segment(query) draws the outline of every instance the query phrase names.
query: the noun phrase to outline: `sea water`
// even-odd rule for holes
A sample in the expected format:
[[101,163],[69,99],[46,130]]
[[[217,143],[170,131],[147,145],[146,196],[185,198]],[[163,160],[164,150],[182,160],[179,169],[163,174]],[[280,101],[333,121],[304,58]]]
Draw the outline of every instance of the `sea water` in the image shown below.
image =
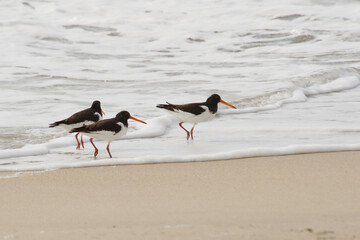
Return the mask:
[[[1,48],[0,73],[1,98],[0,105],[0,171],[42,170],[85,166],[214,160],[261,156],[330,151],[360,150],[360,14],[359,1],[306,0],[302,1],[206,0],[201,1],[135,0],[81,0],[71,1],[49,0],[32,0],[16,1],[0,0],[0,40]],[[48,128],[48,124],[68,117],[76,112],[89,107],[93,100],[100,100],[107,119],[113,117],[122,110],[128,110],[134,117],[147,121],[147,126],[129,119],[130,126],[127,137],[110,143],[113,159],[109,158],[106,148],[107,142],[95,141],[100,153],[94,160],[93,148],[85,136],[85,150],[77,150],[74,135],[57,128]],[[236,110],[220,104],[218,114],[213,121],[198,124],[195,128],[193,141],[186,141],[186,134],[178,125],[179,121],[154,106],[167,101],[176,104],[205,101],[212,93],[217,93],[226,101],[236,106]],[[184,123],[189,130],[193,125]]]

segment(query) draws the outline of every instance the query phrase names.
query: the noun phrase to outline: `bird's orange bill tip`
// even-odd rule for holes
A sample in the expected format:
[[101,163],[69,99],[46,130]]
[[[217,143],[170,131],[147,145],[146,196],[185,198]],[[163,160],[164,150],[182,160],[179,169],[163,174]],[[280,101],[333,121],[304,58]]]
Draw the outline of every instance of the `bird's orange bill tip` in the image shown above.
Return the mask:
[[131,116],[130,115],[130,119],[132,119],[139,122],[146,124],[147,124],[147,123],[143,121],[138,119]]
[[102,114],[105,115],[105,112],[101,109]]
[[232,105],[222,100],[220,100],[220,102],[226,105],[235,109],[237,108]]

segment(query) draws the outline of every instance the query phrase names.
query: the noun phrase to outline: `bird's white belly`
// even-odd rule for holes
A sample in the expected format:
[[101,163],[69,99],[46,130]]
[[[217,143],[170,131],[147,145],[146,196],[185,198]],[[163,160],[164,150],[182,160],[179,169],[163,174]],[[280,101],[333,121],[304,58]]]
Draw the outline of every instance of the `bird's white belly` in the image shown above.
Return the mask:
[[127,129],[128,128],[124,127],[117,133],[112,132],[114,131],[105,131],[107,130],[96,131],[89,133],[83,132],[82,134],[94,139],[107,141],[111,142],[112,141],[120,138],[125,135],[126,135],[127,131]]
[[172,115],[179,119],[180,121],[185,122],[196,124],[200,122],[203,122],[208,121],[213,119],[216,114],[217,113],[211,113],[208,108],[205,108],[205,111],[198,115],[197,115],[179,110],[174,112],[173,111],[169,111]]

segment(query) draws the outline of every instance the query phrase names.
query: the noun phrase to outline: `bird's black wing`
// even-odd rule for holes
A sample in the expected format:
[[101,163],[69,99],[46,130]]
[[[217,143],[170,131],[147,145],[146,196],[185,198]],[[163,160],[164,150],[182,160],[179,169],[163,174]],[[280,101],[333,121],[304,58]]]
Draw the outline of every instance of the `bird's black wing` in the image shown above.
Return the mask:
[[68,124],[75,124],[81,122],[87,121],[91,121],[96,122],[100,120],[100,116],[98,114],[94,114],[96,113],[96,111],[90,108],[89,108],[82,111],[76,113],[71,116],[65,120],[65,123]]
[[88,126],[87,127],[87,128],[89,132],[98,131],[113,131],[114,133],[115,134],[122,130],[122,126],[120,126],[114,118],[112,119],[108,119],[99,121]]
[[170,111],[174,111],[179,110],[185,112],[191,113],[197,115],[198,115],[205,111],[206,110],[202,107],[207,105],[204,104],[206,103],[193,103],[178,105],[168,103],[166,104],[161,104],[157,105],[158,108],[162,108]]

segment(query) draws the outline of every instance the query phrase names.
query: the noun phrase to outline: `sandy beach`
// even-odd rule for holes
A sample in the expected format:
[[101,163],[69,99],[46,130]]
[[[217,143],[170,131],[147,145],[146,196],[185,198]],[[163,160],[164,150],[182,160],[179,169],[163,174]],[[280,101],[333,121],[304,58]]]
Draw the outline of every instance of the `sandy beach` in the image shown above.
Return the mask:
[[360,152],[337,152],[273,157],[263,157],[223,161],[119,166],[67,169],[36,173],[19,174],[15,178],[13,173],[1,173],[0,186],[0,239],[200,239],[360,239]]

